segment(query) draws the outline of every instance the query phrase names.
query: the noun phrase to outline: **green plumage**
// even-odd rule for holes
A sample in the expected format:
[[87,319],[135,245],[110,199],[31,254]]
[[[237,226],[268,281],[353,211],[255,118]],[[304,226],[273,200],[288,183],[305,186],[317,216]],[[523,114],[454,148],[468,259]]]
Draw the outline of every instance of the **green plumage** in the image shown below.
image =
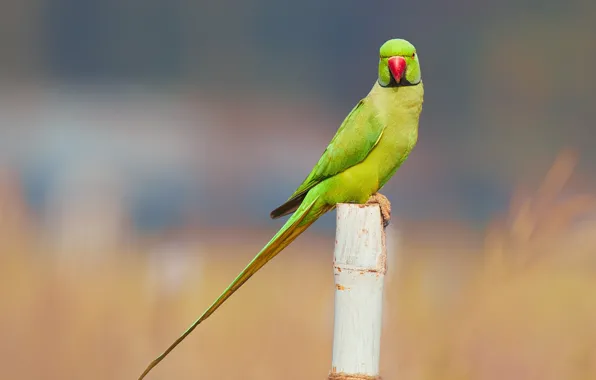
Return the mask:
[[[285,203],[270,213],[272,218],[294,213],[280,230],[256,256],[220,296],[167,350],[151,363],[139,378],[141,379],[203,321],[207,318],[253,275],[321,216],[334,208],[339,203],[364,203],[382,188],[406,159],[417,142],[419,117],[422,107],[424,90],[422,85],[418,57],[413,46],[405,40],[395,39],[386,42],[380,49],[378,78],[368,95],[357,104],[346,118],[311,172]],[[394,78],[387,60],[399,56],[406,64],[401,78]]]

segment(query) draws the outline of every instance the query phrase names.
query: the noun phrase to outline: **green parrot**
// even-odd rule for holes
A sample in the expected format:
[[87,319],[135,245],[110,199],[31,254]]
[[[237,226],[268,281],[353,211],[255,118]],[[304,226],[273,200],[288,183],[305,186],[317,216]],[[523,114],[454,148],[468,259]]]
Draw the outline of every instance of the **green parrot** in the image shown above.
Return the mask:
[[311,172],[286,202],[271,212],[270,216],[274,219],[294,213],[284,225],[215,301],[192,325],[146,368],[139,378],[141,380],[202,322],[214,312],[253,275],[295,239],[320,217],[340,203],[379,203],[384,226],[388,224],[390,216],[390,205],[386,197],[378,193],[406,159],[416,144],[418,135],[418,126],[423,100],[423,87],[418,55],[414,46],[404,39],[390,39],[381,46],[378,67],[378,77],[371,90],[349,113]]

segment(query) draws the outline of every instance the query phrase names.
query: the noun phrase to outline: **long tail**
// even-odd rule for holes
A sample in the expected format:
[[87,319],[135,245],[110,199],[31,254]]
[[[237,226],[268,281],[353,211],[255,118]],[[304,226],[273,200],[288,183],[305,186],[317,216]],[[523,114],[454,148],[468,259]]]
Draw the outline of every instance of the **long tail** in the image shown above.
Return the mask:
[[316,194],[311,201],[309,196],[287,222],[254,258],[210,307],[177,339],[159,356],[149,364],[139,378],[141,380],[175,348],[180,343],[202,322],[206,319],[214,312],[237,290],[254,274],[286,247],[322,215],[331,209],[331,206],[321,205],[317,202],[320,198]]

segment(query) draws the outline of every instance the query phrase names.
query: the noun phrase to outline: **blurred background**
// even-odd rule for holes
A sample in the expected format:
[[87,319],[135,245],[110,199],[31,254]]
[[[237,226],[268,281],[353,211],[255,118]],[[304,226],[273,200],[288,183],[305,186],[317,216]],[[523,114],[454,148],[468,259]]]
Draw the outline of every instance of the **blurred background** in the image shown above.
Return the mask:
[[[314,165],[345,116],[375,83],[379,45],[389,38],[406,38],[417,46],[426,90],[418,146],[384,191],[393,203],[393,221],[388,230],[390,268],[387,279],[381,375],[388,379],[595,379],[596,375],[596,216],[595,100],[593,69],[596,65],[596,3],[588,0],[545,0],[374,2],[317,1],[47,0],[5,0],[0,3],[0,378],[7,379],[133,379],[201,313],[284,222],[269,220],[269,212],[288,198]],[[289,379],[324,378],[330,369],[333,311],[332,255],[335,214],[329,213],[253,279],[148,376],[153,379]]]

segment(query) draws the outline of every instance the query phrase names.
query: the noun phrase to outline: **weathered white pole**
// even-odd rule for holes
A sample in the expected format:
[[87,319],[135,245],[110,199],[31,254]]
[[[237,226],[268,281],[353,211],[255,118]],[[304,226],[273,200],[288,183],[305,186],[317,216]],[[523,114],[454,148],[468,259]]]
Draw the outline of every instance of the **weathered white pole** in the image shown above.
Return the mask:
[[384,277],[386,270],[386,259],[385,236],[378,205],[338,204],[337,209],[337,223],[334,255],[335,301],[334,332],[332,364],[329,380],[349,380],[372,379],[379,380],[380,339],[381,335]]

